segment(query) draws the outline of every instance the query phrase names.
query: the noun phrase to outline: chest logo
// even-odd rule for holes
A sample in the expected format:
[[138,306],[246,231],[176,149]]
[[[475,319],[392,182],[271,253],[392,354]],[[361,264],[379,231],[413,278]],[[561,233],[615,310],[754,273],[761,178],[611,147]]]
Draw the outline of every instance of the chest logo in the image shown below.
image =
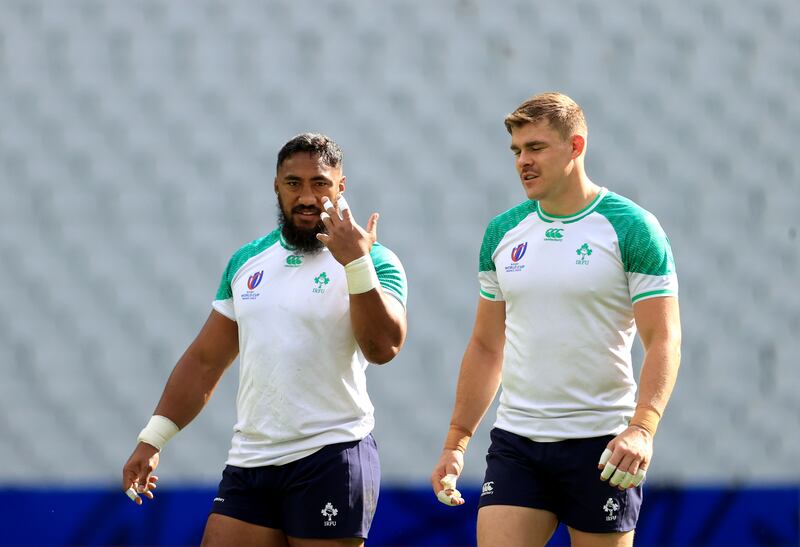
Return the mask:
[[562,241],[563,235],[562,233],[564,229],[562,228],[550,228],[545,231],[545,241]]
[[514,247],[511,252],[511,257],[512,263],[505,266],[505,272],[517,272],[523,270],[526,265],[518,263],[523,257],[527,249],[528,243],[524,242]]
[[314,282],[316,286],[312,290],[312,292],[321,294],[325,292],[325,286],[329,284],[330,280],[326,273],[324,271],[314,278]]
[[528,243],[525,242],[513,248],[511,254],[511,258],[513,262],[517,262],[522,259],[526,252]]
[[296,255],[294,254],[287,256],[285,266],[288,267],[299,267],[302,265],[303,255]]
[[249,276],[247,284],[248,289],[252,291],[259,285],[263,278],[263,270]]
[[588,257],[593,253],[592,249],[589,247],[588,243],[584,243],[581,247],[576,250],[576,254],[580,257],[576,261],[576,265],[588,265],[589,263]]
[[254,300],[261,294],[254,291],[260,284],[263,278],[263,270],[262,270],[249,276],[247,282],[247,286],[248,290],[241,295],[242,300]]

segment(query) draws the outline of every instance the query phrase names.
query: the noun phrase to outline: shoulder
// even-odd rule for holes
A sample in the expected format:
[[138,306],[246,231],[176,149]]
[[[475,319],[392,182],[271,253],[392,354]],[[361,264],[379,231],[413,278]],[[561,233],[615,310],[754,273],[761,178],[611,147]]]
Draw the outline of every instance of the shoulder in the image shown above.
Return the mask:
[[370,250],[370,255],[376,267],[383,264],[389,264],[400,265],[400,261],[397,255],[392,250],[378,242],[375,242]]
[[499,244],[507,233],[518,225],[531,214],[536,212],[538,205],[536,201],[527,200],[494,217],[489,223],[484,234],[479,257],[479,271],[491,271],[495,269],[492,257]]
[[630,199],[613,192],[609,191],[594,211],[603,216],[610,222],[617,232],[620,239],[632,235],[640,234],[644,232],[662,232],[662,229],[655,215]]
[[280,230],[276,229],[266,235],[245,244],[233,253],[228,265],[227,271],[228,275],[232,278],[236,271],[250,259],[266,250],[276,244],[280,241]]
[[528,216],[536,211],[538,206],[538,202],[527,200],[494,217],[489,223],[487,228],[487,232],[504,233],[515,227]]

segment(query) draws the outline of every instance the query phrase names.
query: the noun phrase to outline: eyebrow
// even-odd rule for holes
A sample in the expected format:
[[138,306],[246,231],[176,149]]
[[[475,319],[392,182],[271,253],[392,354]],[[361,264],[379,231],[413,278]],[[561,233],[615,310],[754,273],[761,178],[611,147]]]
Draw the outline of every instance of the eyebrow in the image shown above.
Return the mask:
[[[534,140],[532,141],[528,141],[522,144],[522,147],[527,147],[541,145],[547,145],[546,141]],[[519,150],[520,148],[513,144],[509,146],[511,150]]]
[[[322,180],[333,184],[332,180],[322,175],[314,175],[310,180],[314,181],[318,181]],[[283,180],[287,180],[296,181],[302,180],[302,177],[292,174],[288,174],[283,177]]]

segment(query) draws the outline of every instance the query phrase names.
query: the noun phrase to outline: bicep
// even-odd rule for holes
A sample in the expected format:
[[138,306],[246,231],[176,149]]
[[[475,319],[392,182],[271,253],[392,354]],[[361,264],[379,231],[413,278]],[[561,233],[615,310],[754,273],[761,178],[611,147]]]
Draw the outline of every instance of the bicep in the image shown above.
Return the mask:
[[635,321],[645,351],[651,343],[657,340],[665,340],[680,344],[681,332],[678,297],[668,296],[644,299],[635,303],[633,307]]
[[236,322],[226,317],[213,309],[208,318],[190,347],[189,352],[197,358],[216,367],[226,368],[231,364],[238,354],[239,349],[238,338],[238,326]]
[[482,350],[493,353],[497,353],[502,352],[505,342],[505,301],[491,301],[484,298],[479,298],[477,309],[475,322],[471,338],[471,343],[479,345]]

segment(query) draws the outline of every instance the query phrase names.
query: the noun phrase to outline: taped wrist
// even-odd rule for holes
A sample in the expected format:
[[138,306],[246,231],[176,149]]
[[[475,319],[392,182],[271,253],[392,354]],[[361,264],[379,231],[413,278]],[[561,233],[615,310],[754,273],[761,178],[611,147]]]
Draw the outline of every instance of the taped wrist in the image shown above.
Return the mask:
[[654,407],[650,405],[640,405],[636,407],[634,415],[631,420],[629,425],[640,427],[646,430],[654,437],[662,414]]
[[444,449],[449,450],[458,450],[465,454],[466,448],[473,433],[468,429],[460,425],[451,423],[444,445]]
[[146,426],[138,435],[137,441],[147,443],[161,451],[167,443],[179,430],[178,426],[170,419],[159,415],[153,415]]
[[364,255],[348,263],[345,267],[348,289],[349,294],[359,294],[367,292],[379,286],[379,283],[376,271],[370,255]]

